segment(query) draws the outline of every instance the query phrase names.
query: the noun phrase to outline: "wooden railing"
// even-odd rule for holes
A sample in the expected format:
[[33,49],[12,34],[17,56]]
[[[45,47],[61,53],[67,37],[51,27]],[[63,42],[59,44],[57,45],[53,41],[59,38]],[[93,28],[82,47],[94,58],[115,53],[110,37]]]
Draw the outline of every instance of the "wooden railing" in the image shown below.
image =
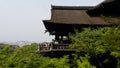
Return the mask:
[[52,47],[52,49],[69,49],[69,44],[53,44]]
[[40,45],[39,44],[38,50],[39,52],[44,51],[55,51],[64,50],[68,50],[69,48],[69,44],[62,44],[64,43],[55,44],[51,43],[53,44],[49,43],[45,43],[47,44],[42,45],[44,44]]

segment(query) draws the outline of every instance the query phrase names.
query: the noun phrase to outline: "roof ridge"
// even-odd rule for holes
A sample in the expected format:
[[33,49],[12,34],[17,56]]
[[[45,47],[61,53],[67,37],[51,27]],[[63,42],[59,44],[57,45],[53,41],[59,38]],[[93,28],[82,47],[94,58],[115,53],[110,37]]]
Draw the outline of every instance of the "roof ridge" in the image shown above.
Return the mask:
[[86,10],[94,8],[96,6],[61,6],[51,5],[52,10],[53,9],[66,10]]

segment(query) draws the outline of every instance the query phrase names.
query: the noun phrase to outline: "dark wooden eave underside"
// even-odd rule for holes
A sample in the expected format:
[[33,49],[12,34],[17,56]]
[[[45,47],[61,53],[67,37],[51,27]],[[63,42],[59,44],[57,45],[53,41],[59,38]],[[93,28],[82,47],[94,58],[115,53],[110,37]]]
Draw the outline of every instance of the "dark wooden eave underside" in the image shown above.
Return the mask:
[[109,23],[105,24],[70,24],[56,23],[45,20],[43,21],[46,28],[48,32],[52,35],[57,35],[55,34],[60,35],[61,35],[65,36],[63,35],[67,36],[69,32],[70,33],[74,33],[75,29],[80,30],[83,28],[88,27],[99,27],[110,26],[113,24],[107,24]]

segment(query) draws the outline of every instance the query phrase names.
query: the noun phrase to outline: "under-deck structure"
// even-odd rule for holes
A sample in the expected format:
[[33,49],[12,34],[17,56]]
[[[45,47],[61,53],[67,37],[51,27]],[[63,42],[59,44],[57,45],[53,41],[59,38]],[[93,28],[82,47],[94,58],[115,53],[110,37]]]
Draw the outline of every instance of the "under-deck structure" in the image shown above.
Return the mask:
[[[59,53],[62,52],[62,53],[67,52],[75,52],[75,49],[71,49],[70,50],[69,45],[71,42],[69,38],[69,33],[75,33],[75,29],[80,30],[78,31],[82,31],[82,28],[86,27],[90,27],[94,28],[108,26],[113,26],[114,24],[109,23],[105,21],[105,20],[101,18],[101,15],[107,16],[111,16],[116,20],[120,15],[120,7],[119,2],[120,4],[119,0],[114,0],[116,1],[104,2],[102,3],[97,6],[93,7],[95,6],[51,6],[51,19],[49,20],[43,20],[43,22],[45,26],[47,33],[48,31],[50,35],[54,35],[55,36],[54,40],[51,41],[53,42],[48,43],[44,43],[39,46],[38,51],[38,52],[42,53],[59,52]],[[112,10],[111,8],[113,8],[117,11]],[[109,8],[110,6],[112,7],[110,8]],[[114,7],[113,6],[114,4]]]

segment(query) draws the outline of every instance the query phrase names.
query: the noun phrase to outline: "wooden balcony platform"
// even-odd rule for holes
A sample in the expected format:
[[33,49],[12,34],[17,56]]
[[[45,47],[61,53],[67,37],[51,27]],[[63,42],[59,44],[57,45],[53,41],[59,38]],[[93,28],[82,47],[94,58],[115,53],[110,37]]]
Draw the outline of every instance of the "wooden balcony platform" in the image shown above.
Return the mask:
[[71,49],[69,48],[69,44],[52,44],[47,46],[43,45],[40,45],[38,48],[37,53],[43,53],[56,52],[75,52],[76,50],[75,49]]
[[75,51],[75,49],[54,49],[50,50],[43,50],[37,51],[38,53],[49,52],[61,52],[65,51],[68,52]]

